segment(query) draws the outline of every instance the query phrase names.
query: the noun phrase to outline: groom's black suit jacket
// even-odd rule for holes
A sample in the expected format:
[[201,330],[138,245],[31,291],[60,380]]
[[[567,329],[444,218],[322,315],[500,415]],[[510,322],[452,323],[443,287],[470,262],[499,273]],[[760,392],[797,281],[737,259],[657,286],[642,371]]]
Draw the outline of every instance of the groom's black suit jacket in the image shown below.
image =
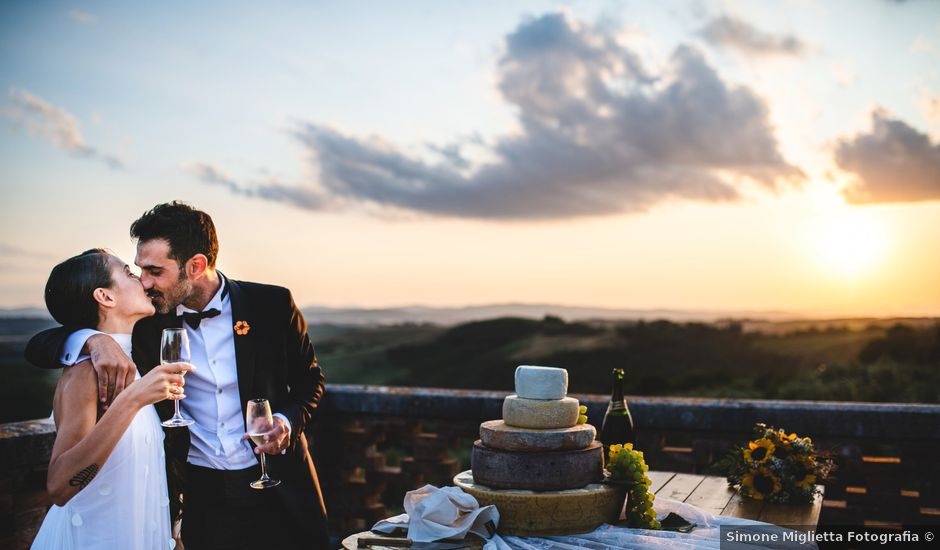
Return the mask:
[[[288,450],[284,455],[268,455],[267,462],[271,476],[283,482],[274,492],[281,497],[292,524],[289,528],[302,540],[313,541],[326,540],[327,534],[325,507],[304,430],[317,414],[317,408],[324,391],[324,377],[318,363],[305,321],[287,288],[226,279],[230,294],[233,324],[244,320],[249,326],[247,334],[236,334],[233,325],[239,395],[244,414],[247,400],[255,398],[268,398],[274,411],[284,414],[290,420],[291,434]],[[182,320],[173,313],[141,319],[136,325],[133,334],[133,359],[142,375],[159,364],[161,333],[164,328],[181,327]],[[61,327],[44,331],[31,338],[25,353],[27,360],[40,367],[60,368],[60,351],[72,329]],[[165,428],[168,455],[181,463],[186,461],[190,444],[189,429]],[[172,400],[155,404],[162,419],[169,418],[173,412]]]

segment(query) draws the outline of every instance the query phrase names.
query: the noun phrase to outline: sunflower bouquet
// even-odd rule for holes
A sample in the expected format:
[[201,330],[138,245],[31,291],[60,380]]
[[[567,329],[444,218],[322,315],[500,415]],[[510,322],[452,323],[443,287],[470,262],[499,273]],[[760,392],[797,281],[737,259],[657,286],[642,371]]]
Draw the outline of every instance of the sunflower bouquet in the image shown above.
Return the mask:
[[833,467],[831,459],[816,450],[809,437],[801,437],[758,422],[754,427],[751,440],[742,448],[735,449],[716,466],[726,472],[729,485],[739,490],[742,495],[755,499],[778,503],[789,503],[810,502],[818,491],[815,484],[826,477]]

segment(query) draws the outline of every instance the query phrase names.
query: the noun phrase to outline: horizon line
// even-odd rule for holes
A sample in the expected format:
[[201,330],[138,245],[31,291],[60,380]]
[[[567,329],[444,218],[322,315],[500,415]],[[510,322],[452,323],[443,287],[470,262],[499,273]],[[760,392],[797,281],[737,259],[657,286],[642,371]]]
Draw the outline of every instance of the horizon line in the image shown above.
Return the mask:
[[[894,308],[880,311],[841,309],[836,308],[813,310],[786,309],[782,308],[726,309],[718,308],[636,307],[619,307],[580,305],[538,302],[492,302],[466,305],[431,305],[416,303],[385,306],[339,305],[310,304],[298,307],[301,311],[310,310],[332,311],[375,312],[402,310],[424,310],[430,312],[459,311],[482,309],[515,308],[581,310],[595,311],[599,313],[641,315],[647,313],[686,316],[709,317],[715,320],[757,320],[778,321],[859,319],[870,318],[880,319],[901,318],[933,318],[940,317],[940,308]],[[0,314],[28,310],[51,317],[44,306],[33,305],[14,307],[0,307]],[[766,316],[774,317],[767,320]]]

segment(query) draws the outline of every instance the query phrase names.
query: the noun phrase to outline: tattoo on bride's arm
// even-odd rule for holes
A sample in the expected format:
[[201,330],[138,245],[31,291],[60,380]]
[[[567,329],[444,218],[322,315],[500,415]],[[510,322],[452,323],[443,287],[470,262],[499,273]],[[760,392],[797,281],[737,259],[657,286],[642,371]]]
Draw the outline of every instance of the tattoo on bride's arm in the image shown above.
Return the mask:
[[93,464],[80,471],[72,478],[68,481],[70,486],[76,486],[83,488],[89,484],[99,471],[99,468],[97,464]]

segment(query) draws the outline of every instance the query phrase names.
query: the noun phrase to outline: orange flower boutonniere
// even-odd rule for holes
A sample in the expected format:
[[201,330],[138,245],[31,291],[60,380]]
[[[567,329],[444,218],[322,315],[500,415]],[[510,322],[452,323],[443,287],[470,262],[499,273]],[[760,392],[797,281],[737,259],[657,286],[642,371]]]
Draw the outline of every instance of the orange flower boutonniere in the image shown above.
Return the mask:
[[249,333],[250,327],[249,323],[246,321],[237,321],[234,326],[234,330],[237,335],[245,335]]

